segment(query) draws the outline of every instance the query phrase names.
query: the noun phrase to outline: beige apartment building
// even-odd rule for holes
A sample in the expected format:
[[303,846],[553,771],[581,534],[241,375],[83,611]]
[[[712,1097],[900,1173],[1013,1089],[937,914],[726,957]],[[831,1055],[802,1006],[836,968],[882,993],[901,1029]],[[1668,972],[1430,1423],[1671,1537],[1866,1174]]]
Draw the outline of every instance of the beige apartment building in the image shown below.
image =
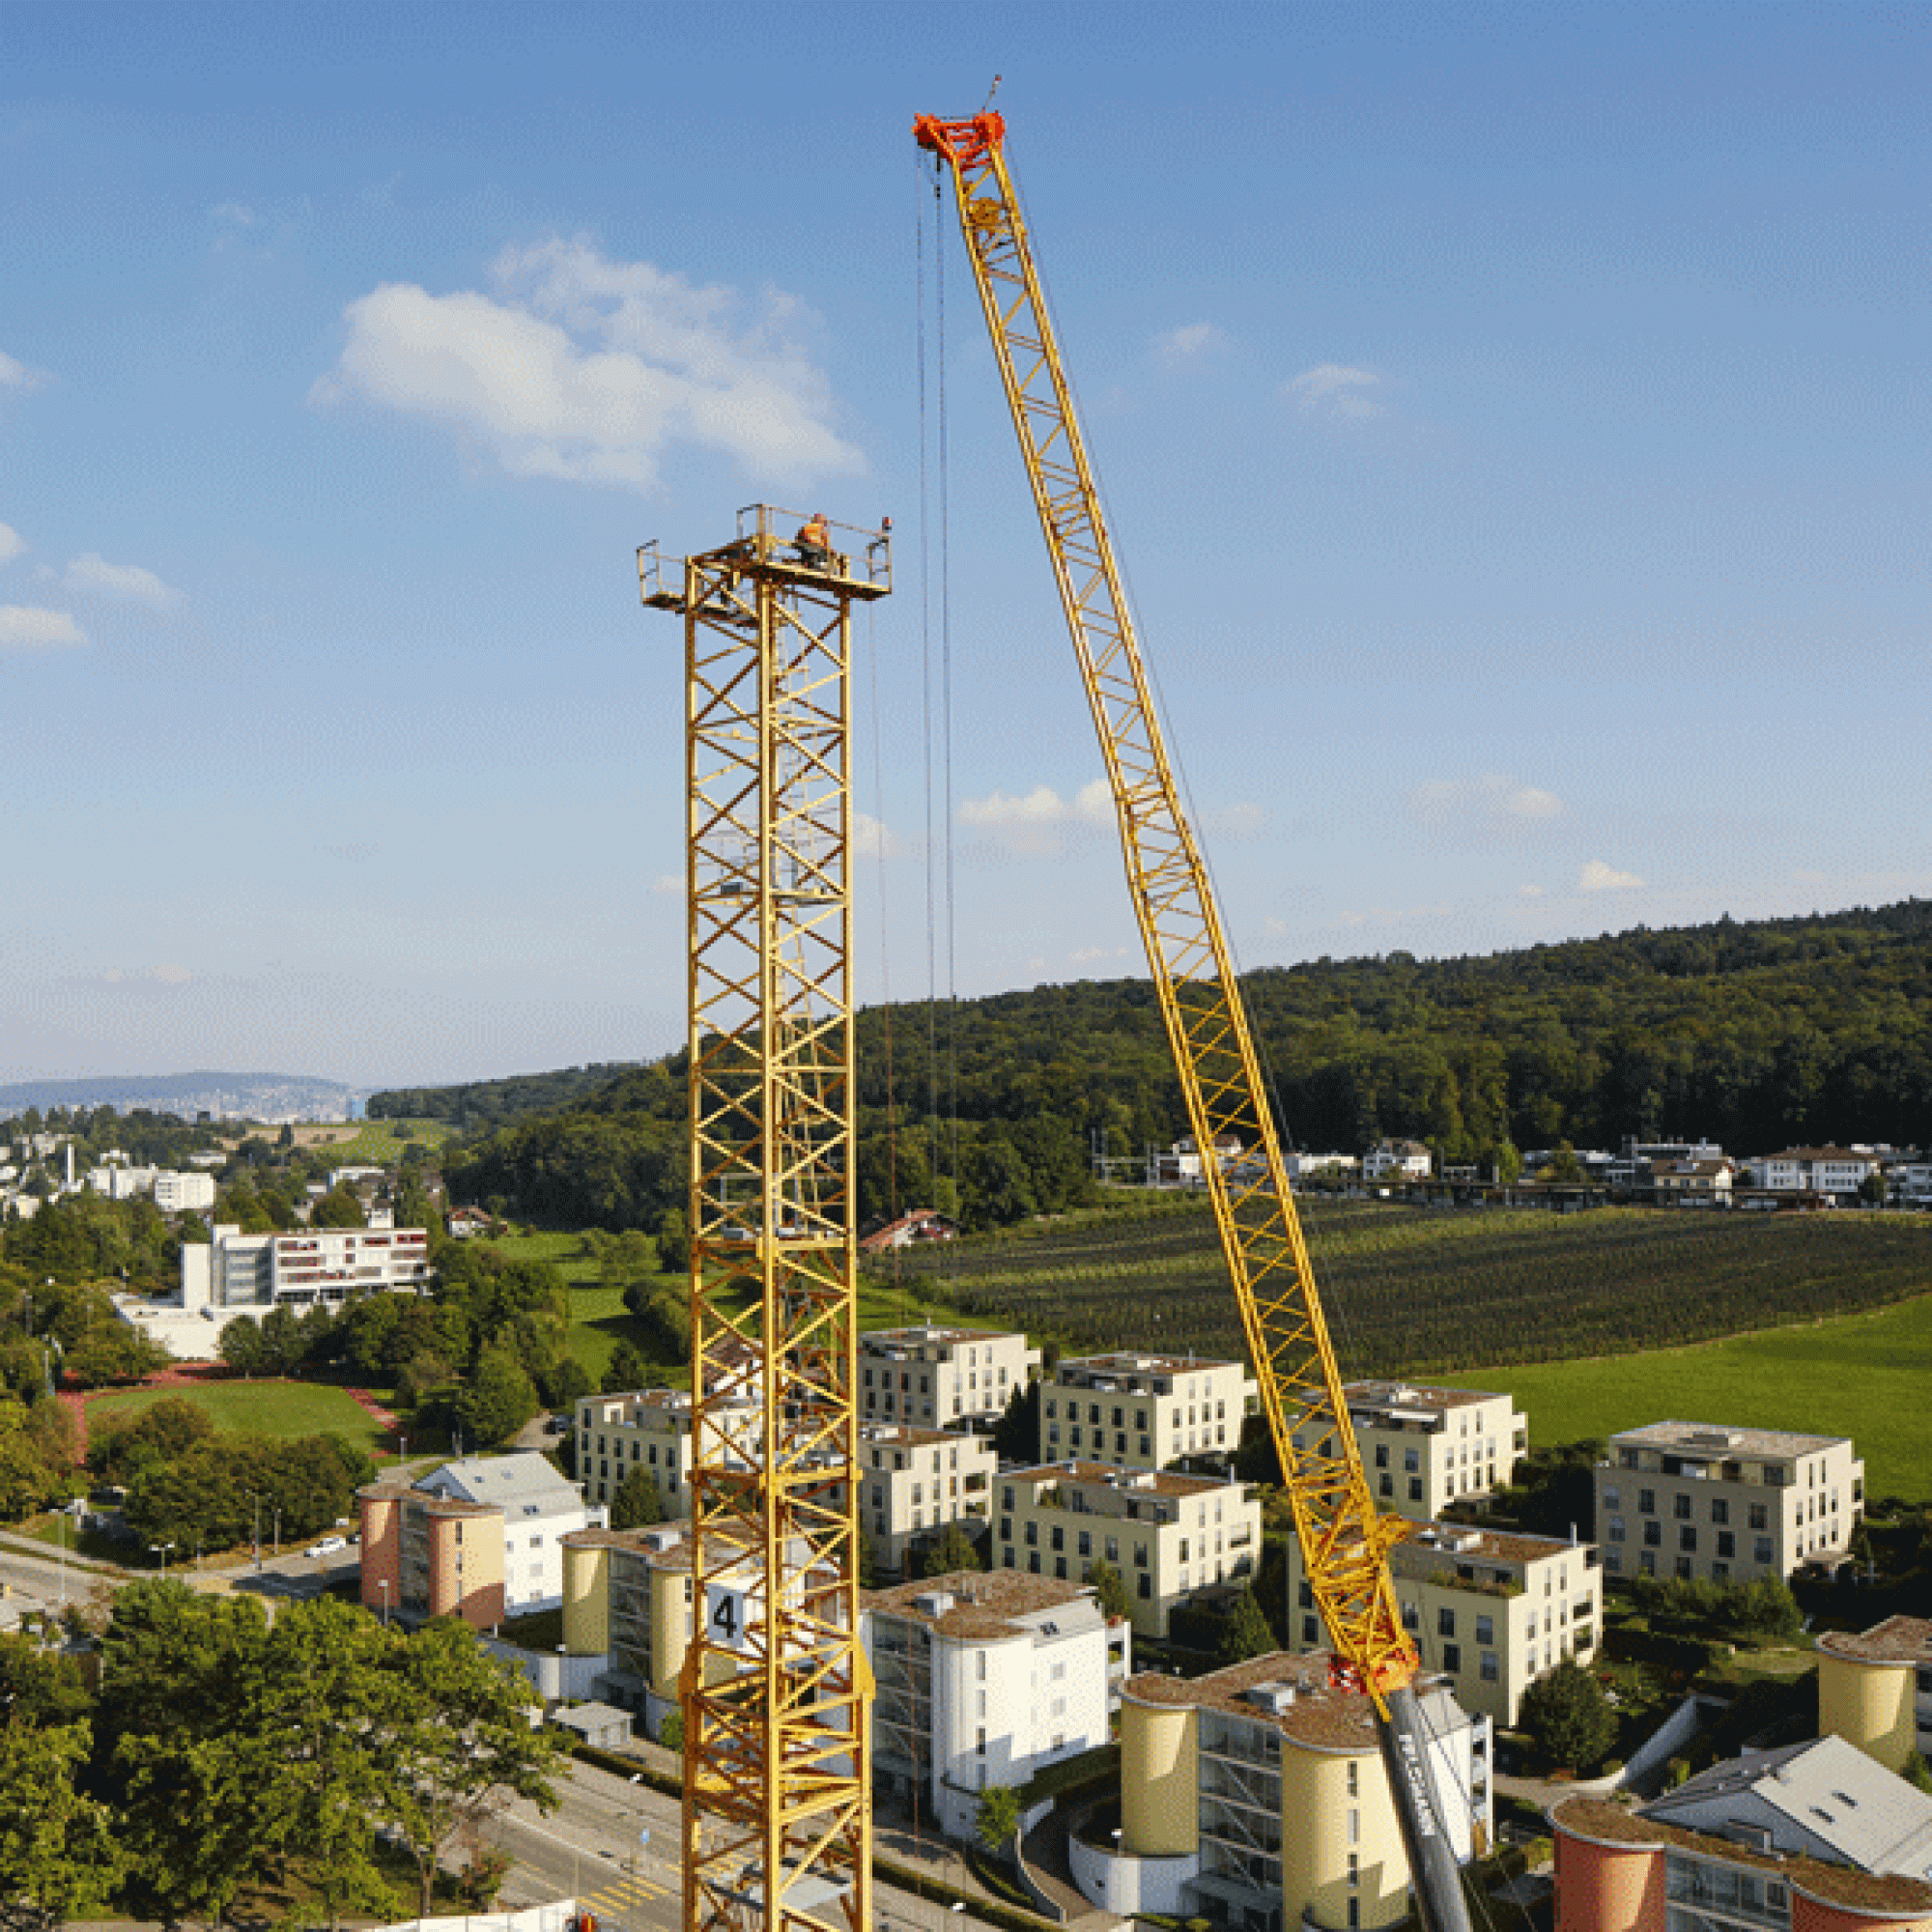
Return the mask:
[[1932,1759],[1932,1619],[1896,1614],[1863,1633],[1832,1632],[1818,1636],[1820,1731],[1845,1740],[1894,1772],[1902,1772],[1915,1753]]
[[[684,1390],[649,1389],[582,1398],[576,1406],[578,1475],[587,1500],[608,1505],[618,1487],[636,1467],[650,1470],[668,1517],[683,1519],[690,1516],[690,1474],[693,1461],[691,1395]],[[735,1417],[751,1441],[758,1423],[755,1406],[748,1403],[714,1406],[714,1416]]]
[[987,1438],[964,1433],[899,1426],[861,1424],[858,1461],[862,1470],[859,1518],[880,1570],[900,1577],[909,1575],[908,1562],[918,1548],[934,1541],[949,1523],[960,1523],[976,1539],[986,1529],[998,1459]]
[[[1391,1549],[1388,1559],[1397,1601],[1425,1670],[1440,1676],[1465,1709],[1512,1729],[1526,1687],[1567,1658],[1588,1664],[1602,1640],[1603,1576],[1596,1546],[1442,1522],[1428,1525]],[[1287,1554],[1290,1650],[1297,1653],[1327,1649],[1330,1641],[1301,1562],[1298,1539],[1290,1537]]]
[[1608,1460],[1595,1470],[1596,1519],[1605,1573],[1613,1577],[1642,1576],[1747,1583],[1772,1577],[1784,1581],[1804,1563],[1842,1558],[1862,1514],[1864,1469],[1849,1439],[1669,1420],[1611,1436]]
[[1243,1418],[1258,1402],[1258,1387],[1240,1363],[1132,1352],[1119,1352],[1061,1360],[1041,1389],[1040,1452],[1043,1461],[1084,1457],[1122,1468],[1161,1469],[1183,1457],[1203,1453],[1232,1454],[1239,1441]]
[[1173,1606],[1195,1593],[1249,1577],[1260,1558],[1261,1504],[1240,1482],[1081,1462],[1068,1462],[1000,1473],[994,1545],[995,1567],[1076,1582],[1089,1581],[1094,1562],[1105,1561],[1119,1572],[1126,1586],[1130,1620],[1137,1636],[1164,1637]]
[[587,1529],[564,1538],[563,1635],[569,1657],[605,1657],[601,1694],[644,1717],[652,1736],[666,1712],[677,1707],[677,1678],[694,1634],[692,1553],[684,1525],[661,1525],[627,1531]]
[[859,1337],[860,1422],[898,1423],[929,1428],[990,1428],[1004,1413],[1016,1388],[1024,1387],[1041,1362],[1040,1350],[1029,1347],[1024,1334],[929,1326],[867,1331]]
[[[1120,1916],[1159,1913],[1242,1928],[1378,1928],[1397,1923],[1408,1911],[1407,1864],[1367,1695],[1331,1688],[1328,1658],[1273,1654],[1190,1680],[1151,1673],[1128,1678],[1122,1696],[1121,1834],[1114,1851],[1076,1837],[1069,1844],[1074,1878],[1090,1901]],[[1437,1788],[1471,1796],[1447,1818],[1455,1856],[1464,1863],[1490,1834],[1491,1721],[1464,1713],[1439,1684],[1417,1684]]]
[[[1452,1500],[1486,1494],[1510,1481],[1515,1461],[1527,1450],[1527,1424],[1508,1394],[1383,1380],[1362,1380],[1346,1385],[1345,1394],[1365,1468],[1380,1510],[1419,1521],[1433,1521]],[[1313,1431],[1305,1426],[1293,1432],[1297,1447],[1311,1447]]]
[[478,1631],[496,1626],[505,1615],[503,1512],[498,1507],[418,1491],[405,1478],[390,1478],[359,1489],[360,1596],[364,1606],[387,1619],[392,1614],[411,1622],[454,1614]]

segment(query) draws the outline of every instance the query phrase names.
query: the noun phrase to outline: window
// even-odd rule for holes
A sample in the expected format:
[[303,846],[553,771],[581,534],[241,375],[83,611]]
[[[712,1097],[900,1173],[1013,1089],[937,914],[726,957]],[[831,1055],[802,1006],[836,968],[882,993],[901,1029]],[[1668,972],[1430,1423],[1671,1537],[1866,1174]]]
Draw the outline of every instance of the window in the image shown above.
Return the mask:
[[1408,1481],[1408,1494],[1409,1500],[1418,1502],[1423,1499],[1423,1487],[1422,1480],[1418,1477],[1411,1477]]
[[1681,1580],[1689,1580],[1692,1577],[1693,1566],[1690,1557],[1680,1555],[1675,1560],[1675,1576]]
[[1619,1489],[1613,1486],[1605,1486],[1602,1492],[1602,1498],[1605,1506],[1609,1509],[1616,1509],[1621,1507]]
[[1479,1658],[1479,1672],[1482,1682],[1494,1683],[1498,1681],[1498,1661],[1496,1653],[1492,1651],[1482,1651]]
[[1626,1527],[1624,1520],[1620,1517],[1608,1519],[1607,1533],[1609,1543],[1623,1543],[1626,1539]]
[[1383,1473],[1378,1480],[1378,1492],[1383,1497],[1394,1497],[1394,1480],[1392,1476]]
[[1710,1520],[1713,1524],[1720,1525],[1729,1522],[1728,1499],[1719,1496],[1711,1498],[1710,1509]]
[[1415,1473],[1420,1469],[1419,1451],[1411,1448],[1404,1451],[1404,1467],[1406,1473]]
[[1025,1542],[1029,1548],[1037,1548],[1038,1540],[1037,1531],[1038,1527],[1037,1521],[1029,1520],[1025,1526]]
[[1090,1532],[1083,1529],[1077,1534],[1077,1553],[1083,1557],[1092,1557],[1092,1536]]
[[1480,1646],[1493,1645],[1493,1618],[1490,1615],[1478,1615],[1476,1619],[1475,1639]]
[[1374,1453],[1374,1466],[1379,1470],[1389,1468],[1389,1452],[1386,1444],[1377,1444]]
[[1460,1646],[1454,1643],[1446,1643],[1443,1647],[1443,1669],[1451,1674],[1459,1673],[1461,1668]]
[[1444,1637],[1452,1638],[1457,1634],[1456,1612],[1452,1607],[1438,1606],[1437,1634]]
[[1051,1548],[1057,1552],[1065,1549],[1065,1531],[1062,1525],[1056,1524],[1051,1527]]
[[1151,1578],[1145,1572],[1137,1579],[1137,1594],[1141,1600],[1148,1600],[1151,1598]]
[[1689,1523],[1680,1526],[1678,1549],[1688,1552],[1694,1552],[1697,1547],[1697,1529]]
[[1748,1526],[1753,1530],[1762,1530],[1768,1528],[1768,1504],[1754,1503],[1748,1506]]
[[1775,1561],[1773,1540],[1768,1536],[1761,1536],[1754,1539],[1753,1551],[1753,1560],[1760,1565],[1770,1565]]
[[1656,1514],[1655,1491],[1648,1489],[1639,1489],[1637,1507],[1639,1515],[1647,1516]]
[[1346,1768],[1346,1793],[1350,1798],[1359,1797],[1359,1767],[1357,1761],[1352,1757],[1348,1760]]
[[1717,1552],[1719,1558],[1729,1558],[1735,1555],[1735,1534],[1728,1530],[1720,1530],[1717,1537]]
[[1643,1525],[1643,1541],[1647,1548],[1661,1548],[1662,1538],[1662,1524],[1655,1520],[1646,1521]]
[[999,1537],[1001,1541],[1010,1542],[1012,1536],[1010,1517],[1001,1516],[999,1529]]
[[1303,1645],[1311,1648],[1319,1644],[1319,1620],[1314,1616],[1303,1616],[1301,1627],[1301,1634]]
[[1680,1520],[1689,1520],[1692,1514],[1692,1497],[1688,1493],[1678,1493],[1673,1499],[1674,1517]]

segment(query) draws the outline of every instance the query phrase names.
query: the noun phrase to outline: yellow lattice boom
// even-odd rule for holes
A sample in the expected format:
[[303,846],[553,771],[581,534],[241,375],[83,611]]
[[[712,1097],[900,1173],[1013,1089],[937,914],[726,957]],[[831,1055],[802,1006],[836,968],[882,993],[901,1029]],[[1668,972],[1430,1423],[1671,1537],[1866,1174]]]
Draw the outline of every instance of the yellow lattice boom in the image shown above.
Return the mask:
[[786,533],[799,517],[754,505],[730,545],[672,564],[639,552],[644,602],[684,616],[687,696],[693,1605],[696,1632],[685,1664],[684,1922],[687,1927],[864,1929],[871,1924],[869,1695],[858,1613],[856,1350],[849,653],[851,605],[888,590],[885,540],[859,532],[850,554],[803,552]]
[[[1181,1084],[1266,1416],[1281,1461],[1312,1587],[1339,1656],[1378,1701],[1410,1682],[1418,1664],[1389,1583],[1385,1553],[1406,1528],[1378,1514],[1361,1463],[1234,968],[1201,853],[1182,808],[1014,185],[1005,163],[1003,117],[989,112],[961,122],[920,117],[914,133],[950,170],[965,241],[1106,763],[1131,894]],[[1227,1171],[1213,1151],[1231,1135],[1245,1151],[1237,1167]]]

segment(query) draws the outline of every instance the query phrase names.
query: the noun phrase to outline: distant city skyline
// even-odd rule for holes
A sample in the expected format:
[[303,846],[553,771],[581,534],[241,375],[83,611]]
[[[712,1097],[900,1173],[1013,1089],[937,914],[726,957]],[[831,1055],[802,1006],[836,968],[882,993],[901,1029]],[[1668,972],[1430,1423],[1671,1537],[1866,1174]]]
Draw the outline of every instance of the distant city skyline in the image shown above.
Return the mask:
[[1932,395],[1925,386],[1929,15],[1889,8],[1374,6],[1108,8],[867,9],[677,11],[112,4],[11,8],[0,121],[0,798],[10,834],[0,914],[0,1083],[218,1065],[301,1066],[358,1090],[659,1056],[684,1035],[682,666],[675,621],[638,608],[634,547],[711,548],[757,498],[896,529],[896,593],[858,624],[859,990],[867,1003],[1143,972],[1090,726],[957,237],[911,143],[912,116],[998,102],[1230,928],[1244,967],[1405,950],[1422,956],[1932,895],[1923,812]]

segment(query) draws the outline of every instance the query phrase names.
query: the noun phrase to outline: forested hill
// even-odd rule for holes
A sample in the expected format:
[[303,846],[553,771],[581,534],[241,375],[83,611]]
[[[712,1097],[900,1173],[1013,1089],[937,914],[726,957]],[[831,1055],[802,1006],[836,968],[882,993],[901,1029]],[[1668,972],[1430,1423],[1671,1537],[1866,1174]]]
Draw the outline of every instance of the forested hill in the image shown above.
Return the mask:
[[[1298,1147],[1357,1151],[1383,1136],[1417,1137],[1452,1160],[1557,1144],[1614,1148],[1624,1135],[1709,1137],[1741,1153],[1834,1139],[1920,1144],[1932,1137],[1932,900],[1876,910],[1625,934],[1471,958],[1421,962],[1405,953],[1256,971],[1243,982],[1290,1138]],[[922,1003],[868,1009],[860,1016],[863,1211],[943,1202],[954,1173],[968,1221],[1001,1223],[1086,1199],[1091,1137],[1102,1129],[1116,1154],[1171,1142],[1185,1128],[1151,986],[1147,980],[1071,983],[992,996],[930,1013]],[[532,1117],[478,1144],[453,1167],[452,1180],[532,1216],[650,1227],[682,1201],[682,1076],[677,1059],[627,1071],[555,1116]],[[927,1161],[935,1083],[943,1149],[937,1180]]]
[[511,1076],[452,1086],[388,1090],[371,1094],[364,1110],[370,1119],[425,1119],[448,1122],[463,1130],[487,1131],[530,1114],[555,1112],[610,1085],[615,1077],[630,1069],[634,1063],[592,1064],[549,1072]]

